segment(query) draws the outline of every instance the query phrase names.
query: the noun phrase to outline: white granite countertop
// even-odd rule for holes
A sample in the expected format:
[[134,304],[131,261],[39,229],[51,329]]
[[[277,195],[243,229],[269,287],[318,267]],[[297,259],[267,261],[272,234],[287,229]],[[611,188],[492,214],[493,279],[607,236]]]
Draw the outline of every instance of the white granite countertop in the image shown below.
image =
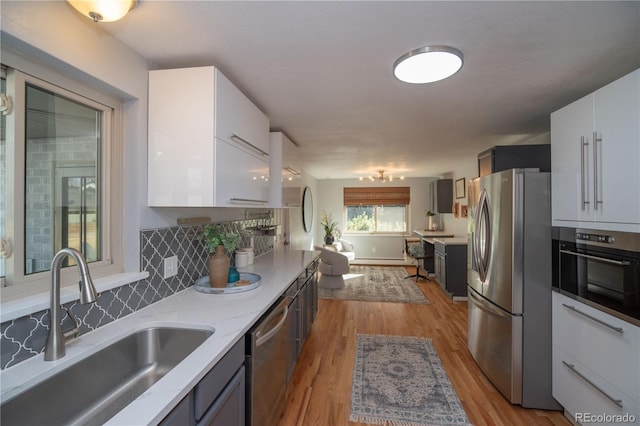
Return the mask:
[[436,237],[454,237],[454,233],[448,232],[442,230],[438,231],[424,230],[413,230],[413,233],[423,238]]
[[252,272],[261,275],[261,285],[256,289],[242,293],[222,295],[198,293],[192,287],[84,335],[66,345],[66,356],[56,361],[45,362],[41,354],[0,372],[1,401],[6,400],[68,366],[133,332],[148,327],[163,326],[208,329],[215,329],[214,334],[160,380],[106,423],[112,425],[134,425],[155,424],[164,418],[172,409],[250,328],[282,294],[290,283],[320,254],[316,251],[297,251],[285,249],[257,257],[254,265],[244,268],[239,268],[239,272]]

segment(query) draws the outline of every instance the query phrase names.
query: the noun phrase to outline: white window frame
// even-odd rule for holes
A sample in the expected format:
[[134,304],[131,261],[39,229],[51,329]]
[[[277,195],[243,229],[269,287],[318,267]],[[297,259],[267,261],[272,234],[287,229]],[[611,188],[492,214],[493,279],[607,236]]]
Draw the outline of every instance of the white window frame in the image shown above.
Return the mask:
[[[101,92],[37,64],[21,63],[21,70],[7,62],[7,92],[13,103],[12,113],[7,116],[7,203],[8,207],[6,237],[12,245],[12,256],[6,259],[6,281],[7,287],[3,287],[0,295],[2,303],[38,293],[50,291],[51,281],[51,272],[47,271],[24,275],[24,219],[25,181],[24,177],[25,139],[25,85],[28,83],[97,109],[103,111],[102,117],[103,139],[101,145],[101,152],[102,230],[102,260],[88,264],[93,279],[123,272],[123,178],[123,101]],[[78,272],[76,267],[62,268],[61,275],[61,286],[77,285]]]

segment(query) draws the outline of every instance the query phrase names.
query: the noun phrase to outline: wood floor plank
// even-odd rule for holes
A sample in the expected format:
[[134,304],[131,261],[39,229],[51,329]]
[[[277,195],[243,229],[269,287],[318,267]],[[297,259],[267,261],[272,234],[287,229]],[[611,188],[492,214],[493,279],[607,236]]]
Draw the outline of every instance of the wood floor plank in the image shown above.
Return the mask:
[[343,425],[364,426],[364,423],[349,422],[352,377],[355,352],[356,334],[375,334],[424,337],[432,339],[434,346],[466,412],[471,423],[477,426],[549,425],[554,426],[571,426],[569,422],[560,411],[533,410],[510,404],[495,388],[479,369],[467,348],[467,302],[453,302],[444,295],[438,284],[421,279],[417,284],[429,301],[429,304],[414,304],[348,301],[320,299],[319,304],[319,313],[300,355],[287,395],[285,411],[278,426],[339,426]]

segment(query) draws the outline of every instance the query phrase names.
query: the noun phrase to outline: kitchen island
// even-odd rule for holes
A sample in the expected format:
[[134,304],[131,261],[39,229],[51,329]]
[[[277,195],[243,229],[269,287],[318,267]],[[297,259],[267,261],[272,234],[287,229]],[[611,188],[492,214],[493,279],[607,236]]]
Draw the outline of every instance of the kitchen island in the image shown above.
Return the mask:
[[117,341],[135,331],[150,327],[175,327],[216,330],[208,339],[161,379],[106,423],[111,425],[158,424],[223,357],[279,298],[292,282],[318,257],[319,253],[314,251],[297,251],[285,249],[259,256],[253,265],[238,270],[259,274],[261,278],[260,286],[252,291],[233,294],[207,294],[198,292],[192,287],[79,337],[66,345],[66,356],[58,360],[45,362],[42,353],[0,373],[2,402],[84,358]]

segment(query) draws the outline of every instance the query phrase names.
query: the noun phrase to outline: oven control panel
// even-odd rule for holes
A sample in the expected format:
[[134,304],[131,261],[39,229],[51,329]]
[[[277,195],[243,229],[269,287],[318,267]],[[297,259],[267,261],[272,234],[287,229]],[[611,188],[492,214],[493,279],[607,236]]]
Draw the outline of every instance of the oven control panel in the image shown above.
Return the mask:
[[609,244],[615,244],[615,237],[608,235],[594,234],[578,232],[574,235],[577,241],[586,241],[602,243]]

